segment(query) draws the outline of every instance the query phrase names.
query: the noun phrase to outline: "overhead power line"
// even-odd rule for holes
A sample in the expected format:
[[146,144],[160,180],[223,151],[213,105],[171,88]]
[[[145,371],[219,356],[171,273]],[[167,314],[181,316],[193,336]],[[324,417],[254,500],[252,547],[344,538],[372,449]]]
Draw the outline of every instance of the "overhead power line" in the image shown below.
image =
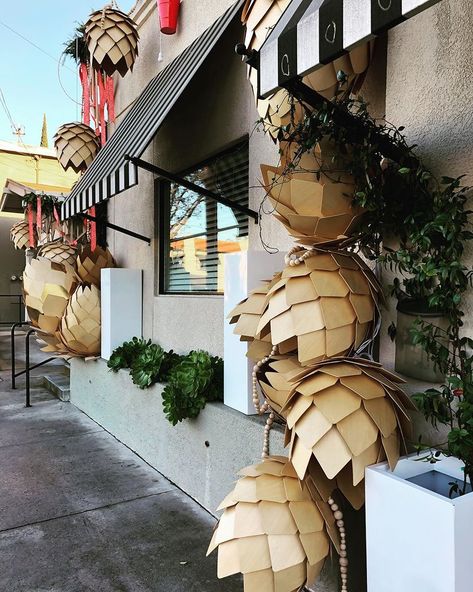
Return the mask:
[[[1,25],[20,38],[51,59],[56,63],[60,63],[60,60],[55,57],[27,37],[20,33],[4,22],[0,19],[0,25]],[[76,72],[64,64],[60,64],[67,69],[74,73]]]

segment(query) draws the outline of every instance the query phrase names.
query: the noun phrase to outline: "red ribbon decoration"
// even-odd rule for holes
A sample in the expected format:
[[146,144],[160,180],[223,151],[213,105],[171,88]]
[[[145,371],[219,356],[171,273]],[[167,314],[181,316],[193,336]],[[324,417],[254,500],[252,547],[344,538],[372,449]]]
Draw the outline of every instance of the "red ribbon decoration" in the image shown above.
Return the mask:
[[79,67],[79,76],[82,88],[82,116],[84,124],[90,125],[91,98],[89,78],[87,64],[81,63]]
[[104,146],[106,142],[106,129],[105,116],[106,94],[106,88],[104,82],[102,73],[100,72],[98,75],[98,85],[99,97],[98,101],[99,111],[99,123],[101,142],[102,146]]
[[34,226],[33,215],[33,210],[32,203],[28,203],[27,210],[28,223],[29,231],[29,246],[32,248],[36,247],[35,246]]
[[[90,221],[90,240],[91,250],[93,253],[97,247],[97,226],[95,221]],[[96,210],[95,205],[88,210],[89,215],[94,217],[95,219],[96,214]]]
[[39,238],[42,228],[42,200],[40,196],[37,197],[36,210],[36,220],[37,232]]
[[113,77],[107,77],[106,82],[106,99],[108,111],[108,118],[110,122],[115,123],[116,118],[115,114],[114,93],[114,82]]

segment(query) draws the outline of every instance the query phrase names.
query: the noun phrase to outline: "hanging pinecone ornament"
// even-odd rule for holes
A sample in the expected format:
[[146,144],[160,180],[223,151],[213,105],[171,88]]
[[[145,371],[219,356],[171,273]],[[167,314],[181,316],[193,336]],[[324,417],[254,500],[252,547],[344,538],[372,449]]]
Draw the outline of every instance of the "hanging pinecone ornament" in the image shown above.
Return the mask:
[[39,249],[38,254],[39,257],[43,257],[57,263],[67,263],[75,268],[76,264],[77,250],[75,247],[60,240],[57,241],[46,243]]
[[33,259],[26,266],[23,276],[24,299],[30,321],[33,326],[37,327],[50,334],[54,335],[58,329],[63,314],[71,294],[73,293],[77,284],[77,277],[73,268],[67,263],[55,263],[46,258]]
[[82,282],[90,285],[94,285],[100,288],[101,270],[105,268],[113,268],[117,266],[112,255],[108,249],[103,249],[97,246],[93,252],[89,245],[82,250],[77,257],[77,272]]
[[56,133],[54,140],[58,160],[64,169],[72,168],[77,174],[85,171],[94,159],[100,147],[100,141],[92,128],[85,124],[77,122],[63,124]]
[[102,70],[110,77],[117,71],[123,78],[128,71],[132,69],[138,53],[138,46],[139,36],[136,24],[128,15],[109,5],[100,10],[96,11],[91,14],[85,26],[85,35],[92,66],[96,70]]
[[310,151],[297,154],[296,144],[281,143],[281,165],[277,167],[262,165],[263,182],[269,199],[274,209],[274,216],[282,223],[297,242],[306,245],[319,245],[337,242],[348,237],[358,225],[364,210],[353,204],[354,179],[344,171],[346,164],[337,159],[334,147],[325,142],[323,149],[319,145]]
[[[269,340],[273,346],[278,346],[280,355],[297,352],[299,362],[305,366],[335,356],[344,356],[361,350],[373,339],[379,328],[379,301],[383,299],[382,290],[374,274],[357,255],[320,249],[299,252],[298,260],[289,259],[289,263],[281,273],[276,275],[269,287],[262,313],[251,313],[253,318],[242,317],[241,304],[230,313],[231,321],[236,323],[234,331],[243,341],[252,339]],[[255,315],[260,317],[255,330],[256,320]]]
[[300,479],[305,479],[308,470],[323,499],[327,499],[337,487],[355,507],[360,507],[364,501],[362,481],[366,467],[387,458],[390,468],[394,469],[401,453],[406,452],[405,441],[410,432],[409,411],[416,410],[410,399],[399,386],[405,381],[382,368],[380,364],[359,358],[336,358],[302,368],[294,358],[273,361],[259,373],[259,384],[267,400],[287,422],[286,441],[290,446],[290,459]]
[[330,548],[330,539],[324,519],[324,514],[331,522],[330,509],[323,502],[315,503],[312,499],[307,486],[298,480],[297,475],[288,459],[283,457],[269,457],[259,464],[243,469],[234,489],[219,506],[224,512],[215,530],[209,547],[208,554],[218,547],[218,577],[223,578],[239,572],[243,574],[245,592],[296,592],[306,585],[311,585],[319,575]]
[[100,354],[101,344],[101,319],[100,290],[93,285],[89,286],[79,285],[71,297],[65,311],[61,322],[60,333],[61,339],[67,349],[72,355],[85,357],[96,356]]
[[30,245],[29,244],[29,227],[28,222],[22,221],[17,223],[11,228],[10,233],[10,238],[14,245],[15,249],[28,249]]

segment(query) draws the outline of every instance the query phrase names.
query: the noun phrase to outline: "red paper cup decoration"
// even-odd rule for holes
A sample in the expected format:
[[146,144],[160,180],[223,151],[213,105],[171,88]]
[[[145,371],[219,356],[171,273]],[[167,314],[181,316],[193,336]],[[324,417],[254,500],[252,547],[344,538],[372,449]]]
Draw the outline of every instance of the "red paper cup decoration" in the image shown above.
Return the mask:
[[158,5],[160,24],[160,30],[163,34],[170,35],[175,34],[177,29],[177,25],[180,7],[180,0],[158,0]]

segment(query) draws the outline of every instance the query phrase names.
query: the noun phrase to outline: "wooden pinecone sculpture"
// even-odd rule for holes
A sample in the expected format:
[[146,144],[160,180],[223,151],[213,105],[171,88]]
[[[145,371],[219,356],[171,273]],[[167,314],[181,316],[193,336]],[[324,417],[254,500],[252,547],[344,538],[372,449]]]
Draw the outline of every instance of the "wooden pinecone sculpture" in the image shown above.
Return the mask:
[[356,227],[363,213],[362,208],[353,205],[354,182],[352,177],[343,172],[345,168],[344,163],[336,160],[335,156],[336,152],[332,146],[325,144],[323,150],[318,145],[314,150],[295,156],[293,146],[281,142],[281,167],[274,167],[265,165],[261,166],[265,189],[275,211],[274,215],[298,242],[306,245],[325,244],[346,238]]
[[30,245],[29,244],[29,227],[28,223],[24,221],[20,221],[13,226],[10,231],[10,238],[14,245],[15,249],[28,249]]
[[129,16],[118,10],[108,6],[91,14],[85,26],[85,36],[93,68],[102,70],[110,77],[117,71],[123,78],[128,71],[132,69],[138,53],[138,46],[139,36],[136,24]]
[[76,265],[77,249],[73,246],[63,242],[62,240],[47,243],[40,248],[38,252],[38,257],[43,257],[57,263],[67,263],[73,267],[77,266]]
[[28,314],[32,325],[41,329],[53,335],[57,332],[62,316],[66,308],[70,296],[74,291],[77,284],[77,277],[73,268],[67,263],[55,263],[45,258],[37,258],[26,264],[23,279],[24,299]]
[[117,266],[110,251],[97,246],[95,250],[92,252],[90,246],[88,246],[77,256],[77,272],[82,282],[100,287],[101,274],[101,270],[105,268],[112,268]]
[[61,322],[60,333],[62,341],[69,352],[74,355],[87,357],[99,355],[101,350],[101,313],[100,290],[93,285],[89,286],[79,285],[73,294],[66,308]]
[[382,290],[373,274],[362,260],[356,255],[320,249],[306,252],[309,256],[298,265],[288,265],[281,273],[276,275],[269,287],[262,313],[245,312],[244,300],[230,314],[231,322],[236,323],[234,331],[244,341],[255,339],[269,340],[273,346],[278,346],[280,354],[297,352],[299,362],[305,366],[334,356],[344,356],[362,349],[367,339],[371,339],[378,327],[379,318],[378,303],[382,296]]
[[[218,577],[222,578],[240,572],[244,575],[244,592],[297,592],[306,584],[310,585],[318,576],[329,553],[330,540],[324,520],[324,515],[318,505],[313,501],[306,485],[300,482],[290,462],[285,457],[270,457],[259,464],[243,469],[234,489],[220,505],[224,512],[216,528],[208,550],[208,554],[218,547]],[[323,508],[326,516],[330,515],[330,509]]]
[[[405,438],[410,432],[410,421],[408,412],[415,409],[410,399],[399,386],[403,381],[374,362],[357,358],[336,358],[307,367],[301,367],[294,358],[270,362],[268,367],[260,372],[258,380],[266,399],[287,422],[286,443],[290,443],[290,455],[291,461],[300,479],[305,479],[308,470],[320,494],[326,500],[336,488],[340,489],[347,499],[358,509],[364,502],[363,482],[365,467],[387,459],[391,468],[395,467],[401,453],[405,453]],[[359,491],[354,490],[360,484]]]
[[100,140],[92,128],[85,124],[77,122],[63,124],[56,133],[54,140],[58,160],[64,169],[72,168],[77,173],[84,172],[94,159],[100,147]]

